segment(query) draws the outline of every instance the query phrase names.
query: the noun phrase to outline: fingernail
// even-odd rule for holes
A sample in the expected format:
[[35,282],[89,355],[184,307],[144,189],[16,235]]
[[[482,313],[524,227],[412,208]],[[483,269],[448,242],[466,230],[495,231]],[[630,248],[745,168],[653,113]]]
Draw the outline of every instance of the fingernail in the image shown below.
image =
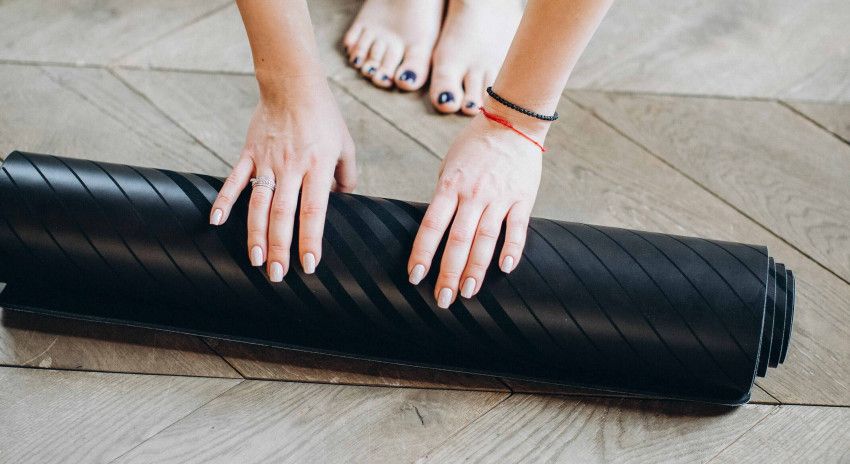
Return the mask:
[[221,222],[223,215],[223,211],[220,209],[215,209],[212,215],[212,217],[210,221],[210,224],[215,225],[217,226],[221,224]]
[[448,288],[442,288],[439,293],[438,298],[438,307],[443,309],[447,309],[451,303],[452,295],[452,290]]
[[470,298],[473,296],[473,292],[476,284],[476,280],[472,277],[468,277],[464,282],[463,286],[461,290],[461,295],[465,298]]
[[259,246],[254,246],[251,250],[251,264],[256,267],[257,266],[261,266],[263,263],[263,249]]
[[272,282],[281,282],[283,279],[283,268],[281,264],[277,262],[272,262],[270,266],[270,270],[269,277]]
[[449,92],[445,91],[447,92],[443,92],[438,95],[438,103],[442,105],[455,100],[453,93]]
[[424,265],[420,264],[416,264],[409,274],[409,282],[414,285],[418,285],[421,282],[425,275],[425,270]]
[[377,71],[377,68],[373,66],[370,66],[367,70],[367,74],[371,76],[372,75]]
[[315,256],[311,253],[305,253],[302,258],[302,263],[303,271],[307,274],[314,274],[316,266],[316,261]]
[[503,260],[500,269],[505,273],[509,273],[513,270],[514,262],[512,256],[506,256]]
[[400,81],[405,81],[413,83],[416,80],[417,76],[415,72],[409,70],[405,70],[399,77]]
[[477,106],[475,102],[474,102],[471,101],[466,104],[466,108],[471,109],[476,107]]

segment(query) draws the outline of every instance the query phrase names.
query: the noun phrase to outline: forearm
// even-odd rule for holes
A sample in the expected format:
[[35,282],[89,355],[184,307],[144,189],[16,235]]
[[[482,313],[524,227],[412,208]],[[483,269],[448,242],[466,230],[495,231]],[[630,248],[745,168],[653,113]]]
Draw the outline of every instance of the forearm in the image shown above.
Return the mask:
[[[555,111],[562,92],[575,65],[611,4],[614,0],[529,0],[521,23],[510,48],[509,52],[493,87],[503,98],[539,113],[550,114]],[[489,103],[494,110],[502,112],[497,104]],[[540,123],[539,129],[547,128],[549,124]],[[535,121],[524,121],[530,125]]]
[[310,81],[323,74],[308,10],[305,0],[237,0],[252,51],[255,71],[260,87],[261,96],[266,99],[273,99],[278,92],[284,88],[287,82]]

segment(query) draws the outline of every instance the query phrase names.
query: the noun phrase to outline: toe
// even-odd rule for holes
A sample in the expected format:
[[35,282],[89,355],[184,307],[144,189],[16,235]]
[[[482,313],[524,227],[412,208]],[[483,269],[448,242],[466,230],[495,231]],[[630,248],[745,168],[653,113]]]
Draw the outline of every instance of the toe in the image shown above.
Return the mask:
[[423,86],[427,79],[430,60],[430,50],[420,47],[409,47],[405,52],[404,59],[398,67],[395,76],[395,84],[399,89],[409,91],[417,90]]
[[469,71],[463,79],[464,99],[462,103],[461,110],[464,114],[472,116],[478,113],[483,100],[484,84],[484,72]]
[[446,113],[455,113],[460,109],[464,96],[462,85],[463,74],[459,71],[447,68],[435,68],[432,77],[430,87],[430,93],[432,104],[439,112]]
[[377,72],[387,48],[387,44],[382,40],[375,40],[370,49],[368,55],[361,68],[361,72],[365,77],[372,78]]
[[369,50],[370,50],[375,38],[373,33],[367,29],[364,29],[354,47],[349,50],[349,61],[352,66],[358,69],[360,69],[368,57]]
[[372,77],[373,84],[379,87],[385,88],[392,87],[393,83],[392,77],[395,75],[403,56],[403,47],[400,42],[396,44],[388,44],[386,51],[376,73]]
[[348,30],[344,36],[342,41],[343,47],[347,55],[352,50],[357,43],[360,36],[363,30],[363,26],[358,23],[354,23]]

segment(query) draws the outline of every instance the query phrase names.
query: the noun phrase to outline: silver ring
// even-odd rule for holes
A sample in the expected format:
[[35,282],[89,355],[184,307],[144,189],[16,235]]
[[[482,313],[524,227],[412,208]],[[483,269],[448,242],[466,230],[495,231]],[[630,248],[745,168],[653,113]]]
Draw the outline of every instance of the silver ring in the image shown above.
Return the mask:
[[259,177],[251,178],[250,181],[252,188],[260,187],[264,187],[268,188],[273,192],[275,189],[276,183],[274,179],[270,177],[263,176]]

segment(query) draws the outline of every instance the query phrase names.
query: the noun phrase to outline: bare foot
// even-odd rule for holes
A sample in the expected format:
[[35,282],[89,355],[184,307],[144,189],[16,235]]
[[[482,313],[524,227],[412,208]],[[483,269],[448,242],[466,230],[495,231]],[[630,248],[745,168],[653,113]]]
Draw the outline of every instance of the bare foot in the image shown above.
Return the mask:
[[443,14],[444,0],[366,0],[350,28],[344,36],[343,43],[349,56],[349,63],[372,81],[374,85],[385,88],[391,87],[394,83],[398,88],[409,91],[419,89],[427,80],[432,51],[438,35]]
[[459,110],[468,115],[477,114],[486,88],[493,83],[504,60],[522,16],[523,10],[521,0],[448,0],[448,10],[433,56],[433,65],[430,89],[431,102],[437,110],[444,113],[453,113]]

